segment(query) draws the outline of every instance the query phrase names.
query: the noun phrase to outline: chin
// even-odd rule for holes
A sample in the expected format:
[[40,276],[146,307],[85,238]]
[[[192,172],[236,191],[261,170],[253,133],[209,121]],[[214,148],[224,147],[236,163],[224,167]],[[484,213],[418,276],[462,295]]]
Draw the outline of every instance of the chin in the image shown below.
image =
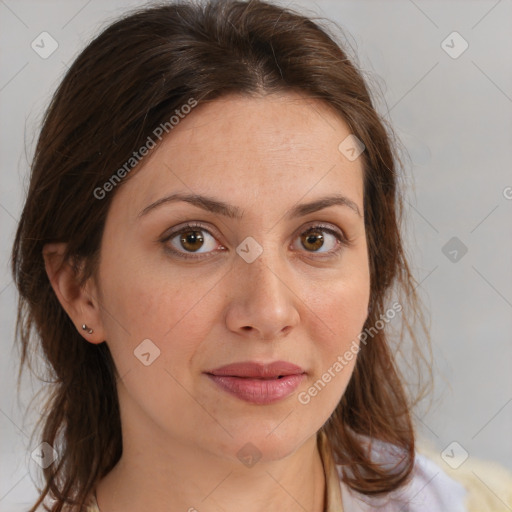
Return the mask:
[[[234,434],[232,438],[226,439],[220,444],[219,449],[223,456],[227,456],[231,459],[236,458],[249,467],[256,462],[271,462],[281,460],[291,455],[317,432],[316,425],[308,426],[294,418],[285,426],[284,416],[277,421],[253,421],[243,424],[239,423],[228,430]],[[294,417],[293,413],[290,418]]]

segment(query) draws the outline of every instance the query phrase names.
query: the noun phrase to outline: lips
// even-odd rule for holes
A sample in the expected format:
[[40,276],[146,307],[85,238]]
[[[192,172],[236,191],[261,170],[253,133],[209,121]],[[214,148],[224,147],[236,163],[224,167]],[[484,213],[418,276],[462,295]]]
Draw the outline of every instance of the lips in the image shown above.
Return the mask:
[[305,371],[299,366],[283,361],[279,361],[268,364],[264,364],[252,362],[233,363],[204,373],[219,387],[224,391],[240,399],[250,403],[261,405],[270,404],[284,399],[294,392],[306,375]]
[[296,375],[305,373],[303,369],[296,365],[286,362],[279,361],[268,364],[263,364],[252,362],[235,363],[227,365],[217,369],[206,372],[218,376],[224,376],[241,377],[257,379],[273,379],[282,376]]

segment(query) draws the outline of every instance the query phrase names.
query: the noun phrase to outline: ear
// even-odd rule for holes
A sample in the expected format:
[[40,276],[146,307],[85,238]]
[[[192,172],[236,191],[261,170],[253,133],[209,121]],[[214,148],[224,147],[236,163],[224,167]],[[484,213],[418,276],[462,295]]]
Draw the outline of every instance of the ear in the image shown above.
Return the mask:
[[[66,243],[50,243],[43,246],[43,256],[48,277],[54,291],[61,305],[71,319],[79,333],[90,343],[98,344],[105,341],[105,333],[103,328],[101,311],[96,284],[92,278],[88,279],[84,286],[80,287],[79,282],[80,276],[69,262],[63,260],[66,248]],[[87,326],[84,331],[83,325]],[[92,333],[87,332],[92,329]]]

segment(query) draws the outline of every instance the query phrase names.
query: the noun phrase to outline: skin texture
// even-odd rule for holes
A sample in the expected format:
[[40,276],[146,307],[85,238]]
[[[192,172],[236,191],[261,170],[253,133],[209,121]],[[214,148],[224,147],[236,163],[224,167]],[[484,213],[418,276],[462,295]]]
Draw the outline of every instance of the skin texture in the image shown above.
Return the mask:
[[[48,274],[59,299],[87,343],[107,342],[118,370],[118,389],[123,430],[123,454],[119,463],[99,484],[97,494],[101,512],[168,511],[323,511],[324,478],[315,435],[332,413],[343,394],[355,364],[355,358],[304,406],[297,397],[314,384],[355,341],[367,316],[370,283],[363,213],[363,174],[361,157],[350,162],[337,148],[350,133],[348,126],[322,103],[290,93],[256,97],[232,96],[197,106],[143,162],[126,183],[116,189],[105,227],[98,275],[80,290],[69,266],[58,267],[63,244],[46,245],[44,252]],[[281,360],[301,366],[307,374],[294,394],[273,404],[255,405],[224,392],[204,372],[233,362],[254,361],[265,363]],[[163,204],[139,216],[149,204],[173,193],[206,195],[241,209],[242,219],[229,218],[182,201]],[[200,231],[205,242],[190,260],[171,253],[169,248],[188,254],[177,235],[165,242],[161,240],[190,221],[203,225],[187,231]],[[344,195],[356,204],[360,214],[345,205],[335,205],[305,215],[288,218],[290,208],[334,194]],[[310,244],[303,233],[320,222],[348,239],[349,245],[340,244],[334,235],[322,230],[323,242]],[[144,339],[150,339],[161,352],[147,367],[133,353]],[[249,264],[235,251],[250,236],[263,248],[262,254]],[[251,468],[244,465],[236,454],[243,447],[260,459]],[[91,335],[80,329],[83,322],[95,330]]]

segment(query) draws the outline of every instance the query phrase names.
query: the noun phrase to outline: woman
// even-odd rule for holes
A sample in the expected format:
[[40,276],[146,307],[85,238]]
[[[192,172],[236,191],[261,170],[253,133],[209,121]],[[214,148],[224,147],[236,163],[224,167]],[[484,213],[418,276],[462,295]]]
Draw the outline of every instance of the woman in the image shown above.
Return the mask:
[[182,3],[142,9],[112,24],[79,55],[60,85],[47,112],[36,149],[28,195],[13,249],[13,269],[20,295],[18,329],[25,363],[31,350],[30,332],[36,330],[55,385],[43,418],[42,455],[46,485],[32,511],[46,502],[48,510],[131,511],[358,511],[363,510],[464,511],[468,491],[416,450],[408,398],[396,368],[388,329],[396,322],[415,340],[414,325],[423,326],[399,232],[401,202],[393,147],[361,76],[334,39],[310,19],[265,2],[229,0],[199,4]]

